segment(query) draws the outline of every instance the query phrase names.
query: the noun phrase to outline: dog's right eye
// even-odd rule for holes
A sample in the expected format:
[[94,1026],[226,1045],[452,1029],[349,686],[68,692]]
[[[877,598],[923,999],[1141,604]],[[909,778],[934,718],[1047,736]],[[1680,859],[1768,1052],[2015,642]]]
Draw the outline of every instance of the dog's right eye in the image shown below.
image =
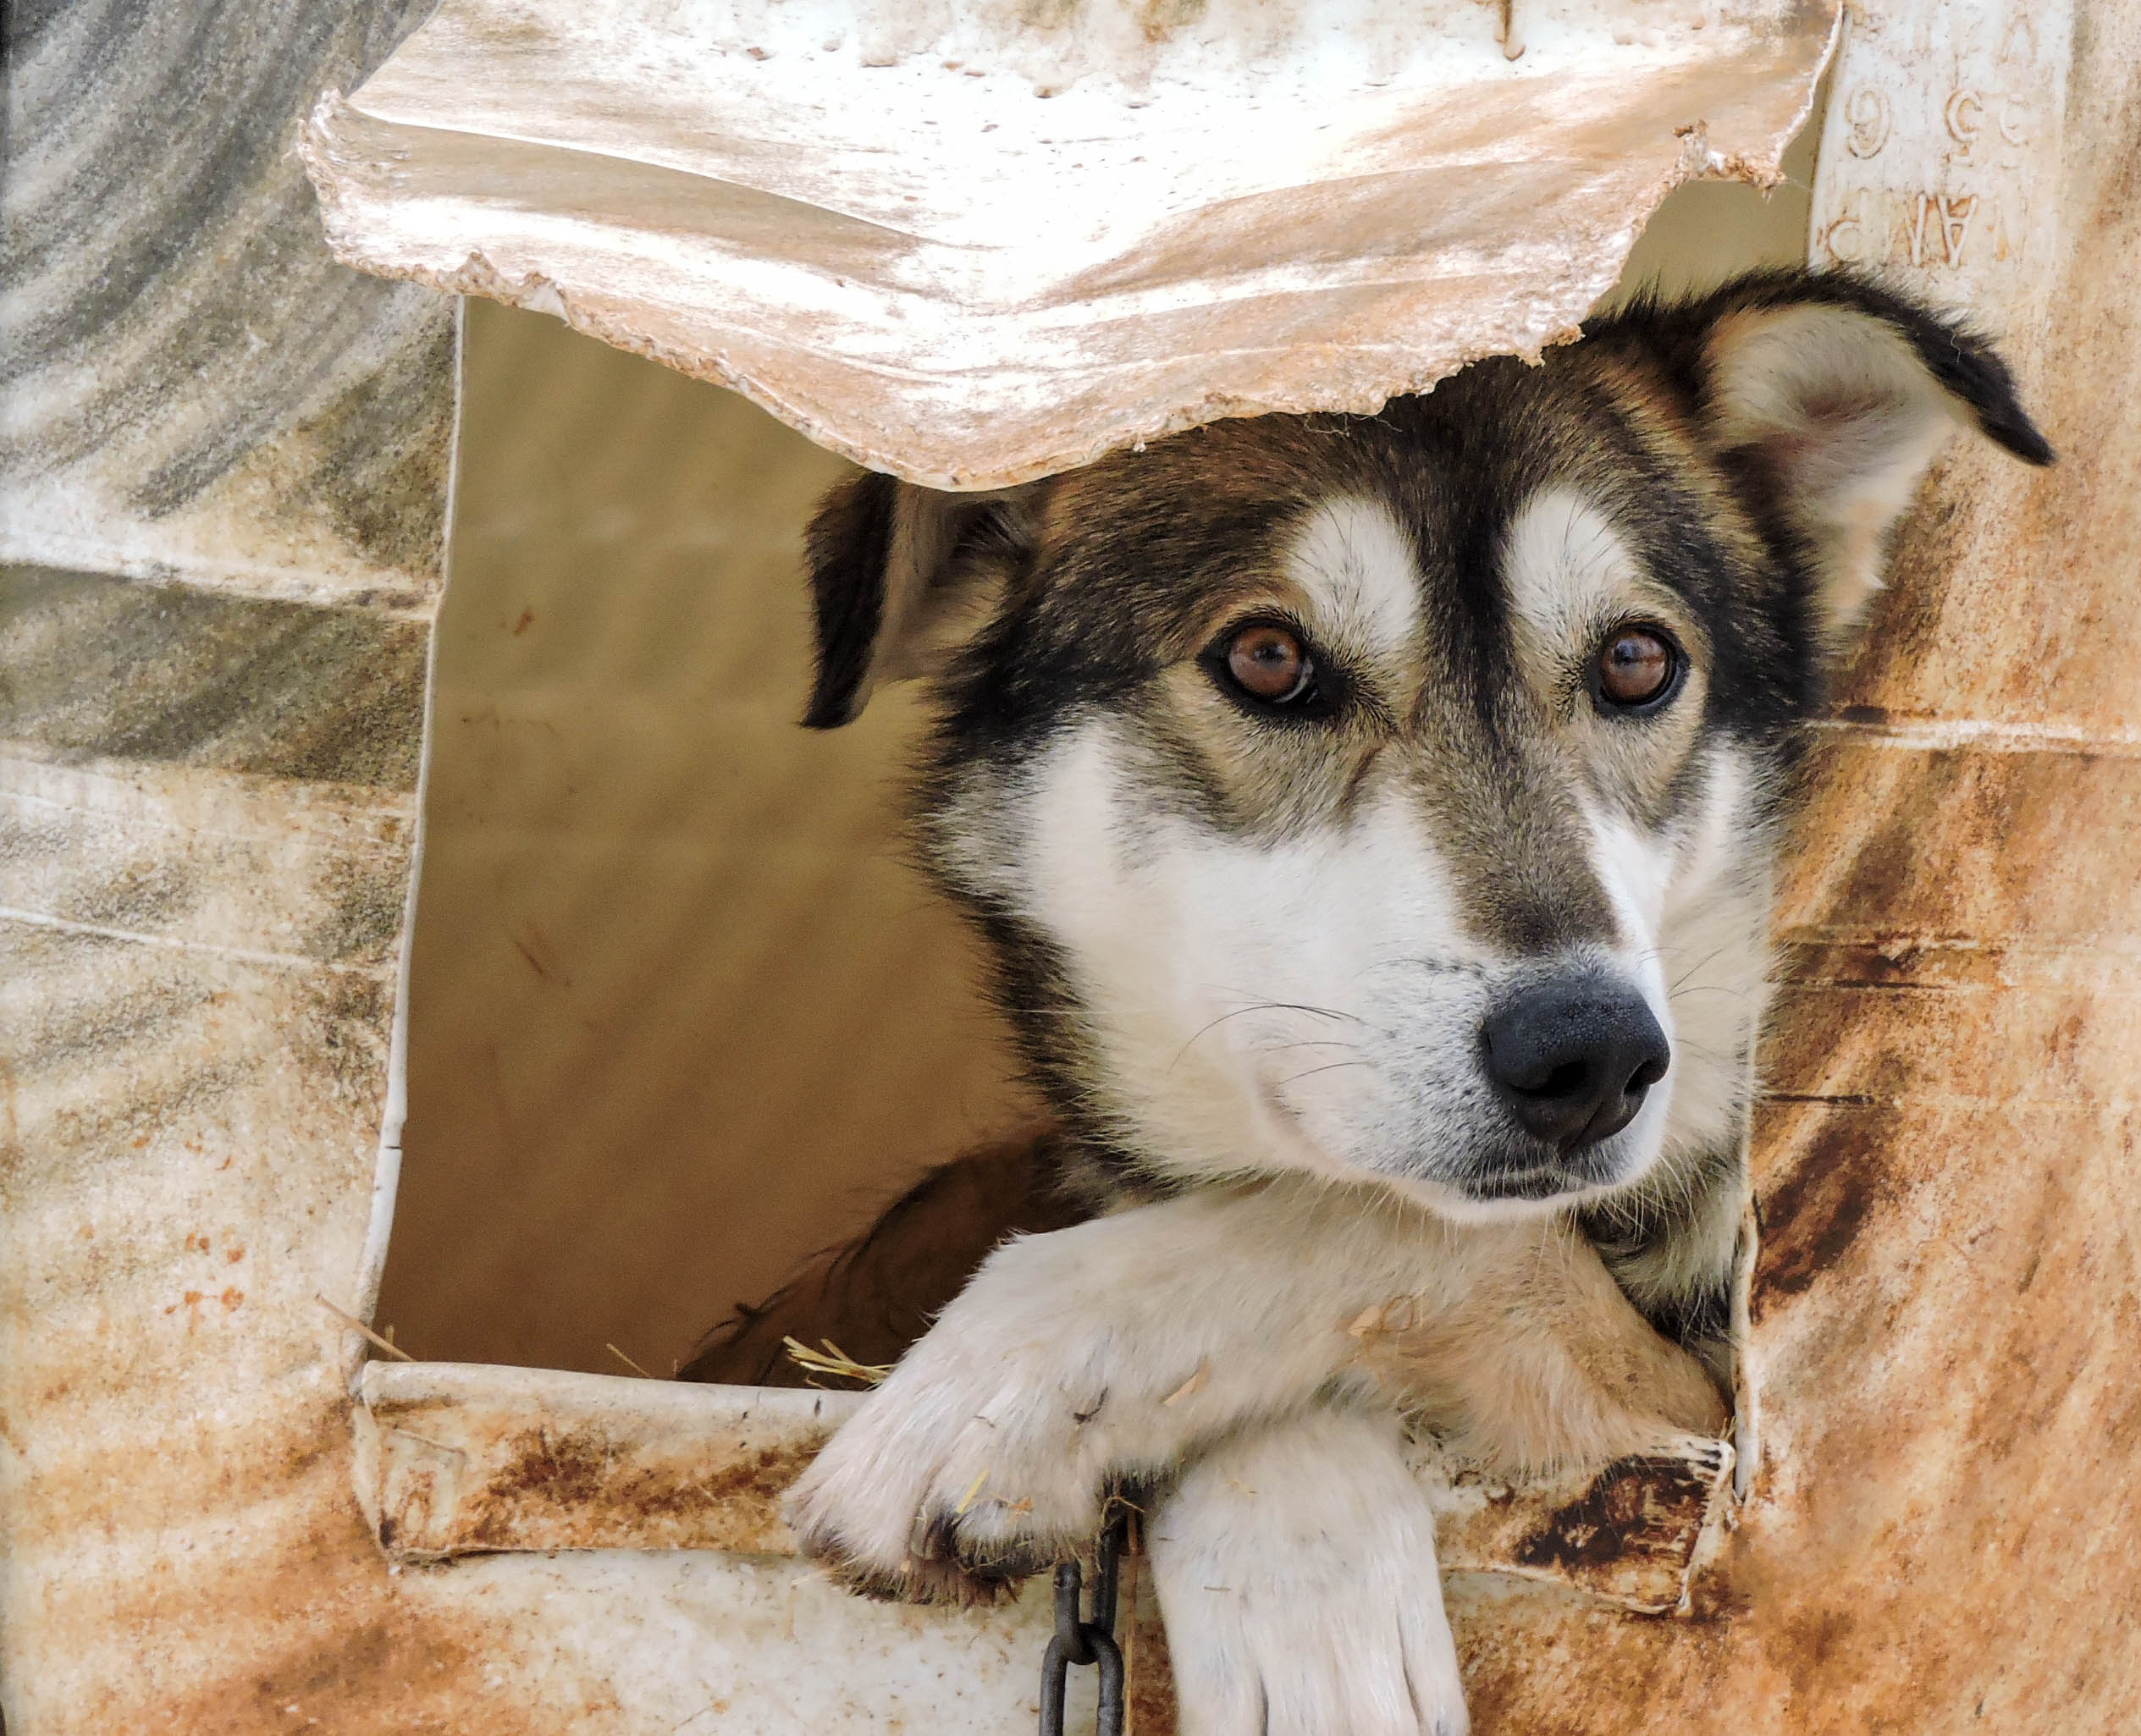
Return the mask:
[[1221,635],[1200,659],[1222,688],[1260,708],[1297,716],[1318,714],[1330,708],[1314,654],[1299,633],[1283,622],[1257,621],[1236,626]]
[[1283,704],[1297,698],[1313,683],[1315,666],[1298,637],[1283,627],[1272,625],[1255,625],[1238,632],[1228,643],[1227,662],[1228,672],[1237,685],[1251,696],[1267,703]]

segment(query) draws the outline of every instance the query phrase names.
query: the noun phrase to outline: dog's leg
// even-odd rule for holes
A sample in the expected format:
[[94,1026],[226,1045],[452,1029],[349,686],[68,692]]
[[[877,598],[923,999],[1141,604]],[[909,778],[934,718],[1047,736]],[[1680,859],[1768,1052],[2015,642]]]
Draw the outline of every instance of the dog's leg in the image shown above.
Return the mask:
[[1184,1736],[1464,1736],[1468,1728],[1455,1651],[1443,1612],[1432,1510],[1405,1461],[1395,1415],[1317,1406],[1282,1419],[1251,1425],[1210,1446],[1185,1472],[1151,1520],[1146,1533],[1176,1677]]
[[[1246,1191],[1208,1190],[1003,1245],[814,1462],[790,1498],[789,1514],[805,1549],[863,1591],[924,1601],[985,1600],[1091,1539],[1108,1488],[1172,1476],[1189,1447],[1250,1418],[1299,1407],[1343,1371],[1359,1347],[1344,1328],[1365,1307],[1416,1290],[1431,1273],[1448,1268],[1449,1228],[1368,1192],[1282,1182]],[[1371,1392],[1366,1373],[1345,1376]]]
[[[1455,1226],[1371,1191],[1286,1182],[1244,1191],[1208,1190],[1002,1247],[806,1473],[788,1505],[804,1549],[862,1590],[923,1601],[987,1600],[1091,1538],[1109,1489],[1167,1479],[1195,1447],[1251,1420],[1294,1411],[1321,1395],[1429,1388],[1437,1411],[1477,1409],[1471,1430],[1482,1443],[1515,1430],[1515,1462],[1615,1456],[1625,1441],[1722,1419],[1722,1406],[1692,1360],[1657,1336],[1615,1290],[1588,1247],[1552,1221]],[[1508,1380],[1556,1379],[1553,1400],[1537,1414],[1498,1390],[1497,1345],[1513,1345]],[[1431,1353],[1468,1358],[1448,1393],[1436,1387]],[[1642,1411],[1644,1382],[1664,1380],[1666,1403]],[[1691,1370],[1709,1398],[1702,1403],[1671,1378]],[[1404,1331],[1384,1331],[1398,1298],[1408,1313]],[[1535,1289],[1511,1288],[1509,1273],[1531,1273]],[[1574,1280],[1575,1299],[1558,1299],[1554,1287]]]
[[1359,1327],[1363,1364],[1415,1418],[1436,1430],[1458,1455],[1500,1472],[1522,1474],[1594,1465],[1655,1448],[1668,1433],[1721,1436],[1730,1421],[1729,1408],[1701,1362],[1656,1332],[1623,1294],[1590,1242],[1556,1219],[1541,1223],[1521,1258],[1474,1269],[1466,1293],[1427,1307],[1401,1299]]

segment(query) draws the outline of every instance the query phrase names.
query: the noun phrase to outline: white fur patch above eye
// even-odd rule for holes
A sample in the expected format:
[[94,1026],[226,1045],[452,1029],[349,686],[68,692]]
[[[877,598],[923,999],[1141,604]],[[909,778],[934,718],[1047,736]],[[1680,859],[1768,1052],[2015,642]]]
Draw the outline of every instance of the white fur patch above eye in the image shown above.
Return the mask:
[[1387,667],[1396,664],[1415,642],[1422,620],[1419,561],[1411,538],[1387,507],[1373,500],[1349,497],[1327,501],[1313,510],[1301,524],[1287,554],[1284,570],[1311,601],[1316,619],[1308,624],[1326,634],[1341,648]]
[[1537,493],[1513,517],[1504,536],[1502,552],[1503,573],[1512,614],[1532,631],[1542,649],[1550,654],[1564,654],[1631,597],[1642,568],[1603,514],[1571,489],[1551,487]]

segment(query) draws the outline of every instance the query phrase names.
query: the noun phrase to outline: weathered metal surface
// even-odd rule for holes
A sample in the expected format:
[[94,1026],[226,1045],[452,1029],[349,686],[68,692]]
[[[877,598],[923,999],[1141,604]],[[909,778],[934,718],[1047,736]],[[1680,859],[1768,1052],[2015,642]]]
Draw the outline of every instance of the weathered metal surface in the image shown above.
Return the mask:
[[1674,1449],[1619,1461],[1597,1471],[1531,1481],[1514,1488],[1460,1478],[1450,1484],[1427,1467],[1426,1481],[1437,1503],[1438,1559],[1445,1574],[1491,1574],[1550,1584],[1584,1594],[1598,1603],[1644,1614],[1686,1613],[1696,1572],[1729,1519],[1734,1453],[1726,1443],[1690,1436]]
[[2072,48],[2071,8],[1969,4],[1945,7],[1874,7],[1858,20],[1849,63],[1824,122],[1821,210],[1810,234],[1813,263],[1904,273],[1923,289],[1940,295],[1951,272],[1967,271],[1973,300],[2004,307],[2029,306],[2044,284],[2037,269],[2061,245],[2060,140]]
[[19,748],[62,764],[109,758],[306,783],[350,785],[408,794],[417,785],[420,741],[410,725],[422,713],[429,631],[426,620],[363,609],[329,609],[174,582],[135,582],[113,576],[11,565],[0,604],[0,656],[8,670],[0,730]]
[[1548,8],[1456,0],[1410,8],[996,4],[949,10],[841,0],[786,5],[452,0],[352,97],[324,99],[304,143],[337,253],[362,268],[543,309],[609,341],[739,389],[818,441],[874,467],[950,488],[1021,480],[1211,418],[1273,410],[1374,409],[1480,356],[1563,341],[1614,279],[1644,219],[1686,175],[1719,173],[1772,184],[1829,48],[1835,7],[1813,0],[1604,0]]
[[[294,1669],[350,1614],[337,1569],[367,1540],[346,1523],[345,1336],[312,1293],[351,1298],[364,1247],[387,1073],[397,942],[411,862],[419,690],[394,674],[421,625],[276,601],[8,568],[1,636],[14,691],[0,708],[0,1693],[10,1730],[248,1728],[247,1718],[203,1711]],[[185,623],[182,644],[141,629],[161,615]],[[81,629],[132,622],[124,638]]]
[[440,298],[343,271],[321,246],[315,201],[291,151],[304,108],[321,84],[362,77],[426,12],[426,0],[297,7],[235,0],[208,8],[87,1],[10,8],[6,22],[8,263],[0,286],[0,559],[235,587],[257,594],[427,606],[437,588],[444,501],[441,479],[451,425],[452,311]]
[[380,1617],[384,1575],[349,1495],[346,1382],[357,1347],[312,1297],[356,1303],[387,1095],[398,946],[412,860],[428,613],[439,586],[452,394],[453,310],[434,296],[356,278],[334,265],[290,146],[311,92],[376,64],[421,8],[399,4],[146,8],[91,3],[12,8],[7,20],[8,263],[0,306],[0,1705],[10,1732],[289,1729],[333,1697],[356,1709],[339,1728],[402,1728],[431,1653]]
[[[363,1370],[360,1392],[357,1491],[384,1550],[394,1560],[418,1563],[476,1552],[590,1549],[711,1549],[792,1555],[796,1545],[779,1516],[781,1496],[861,1398],[860,1393],[713,1386],[477,1365],[372,1362]],[[1438,1545],[1447,1572],[1508,1574],[1560,1584],[1627,1608],[1655,1614],[1682,1606],[1697,1545],[1724,1502],[1733,1455],[1723,1443],[1690,1439],[1682,1450],[1518,1488],[1448,1478],[1431,1458],[1422,1473],[1440,1514]]]
[[[1834,129],[1872,112],[1853,80],[1967,77],[1843,168],[1831,132],[1813,231],[1834,238],[1852,190],[1879,192],[1897,267],[2000,325],[2065,462],[2040,479],[1957,455],[1907,530],[1895,581],[1824,739],[1783,934],[1790,970],[1755,1155],[1766,1236],[1750,1325],[1766,1417],[1762,1474],[1682,1622],[1649,1621],[1506,1574],[1459,1574],[1451,1592],[1479,1731],[2114,1731],[2141,1727],[2131,1461],[2141,1415],[2130,1350],[2141,1320],[2132,1166],[2141,946],[2140,433],[2141,14],[2109,6],[1973,8],[1914,4],[1870,10],[1841,67]],[[1046,1600],[969,1617],[863,1605],[777,1556],[671,1548],[495,1553],[395,1571],[357,1505],[347,1380],[357,1345],[312,1296],[358,1303],[388,1082],[393,978],[414,812],[415,659],[436,551],[419,536],[390,565],[240,551],[173,513],[97,515],[148,449],[116,422],[103,446],[40,471],[75,518],[30,519],[41,573],[8,573],[0,786],[0,1706],[14,1736],[69,1731],[596,1733],[1015,1728],[1029,1720]],[[2006,77],[2039,94],[2064,63],[2066,83],[2011,163],[1965,159]],[[1578,1560],[1642,1503],[1615,1481],[1568,1503],[1535,1552]],[[2010,213],[2010,261],[1969,240],[1932,255],[1926,196],[1948,221],[1974,196]],[[434,366],[389,419],[424,452],[435,528],[444,378]],[[273,318],[254,352],[236,319],[215,328],[294,384]],[[330,74],[301,36],[279,88],[310,90]],[[221,13],[196,52],[282,16]],[[73,41],[126,47],[128,31],[92,10]],[[141,114],[83,79],[80,114]],[[120,582],[162,562],[176,570],[170,590]],[[83,523],[110,527],[111,548],[68,540]],[[570,1486],[592,1462],[549,1455]]]
[[370,1364],[359,1386],[357,1490],[384,1549],[396,1561],[428,1561],[473,1551],[631,1548],[715,1549],[792,1556],[795,1542],[779,1517],[781,1496],[858,1400],[859,1394],[717,1386],[472,1364]]

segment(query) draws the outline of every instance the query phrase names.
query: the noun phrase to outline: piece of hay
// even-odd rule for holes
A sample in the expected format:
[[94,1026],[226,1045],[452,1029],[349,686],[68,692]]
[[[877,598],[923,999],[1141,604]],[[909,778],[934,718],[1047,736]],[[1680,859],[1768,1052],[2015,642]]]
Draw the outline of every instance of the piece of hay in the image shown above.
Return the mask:
[[376,1347],[393,1357],[406,1362],[413,1362],[417,1359],[350,1314],[328,1301],[324,1296],[316,1292],[314,1299],[347,1325],[358,1332]]
[[893,1364],[873,1365],[857,1363],[829,1339],[822,1339],[823,1351],[812,1348],[792,1336],[784,1336],[783,1342],[789,1359],[814,1375],[824,1375],[852,1380],[872,1386],[880,1383],[891,1374]]
[[618,1347],[611,1342],[605,1342],[605,1348],[642,1378],[652,1380],[656,1378]]
[[1207,1359],[1201,1358],[1190,1377],[1162,1401],[1163,1407],[1172,1407],[1180,1401],[1195,1396],[1204,1389],[1209,1381],[1209,1367]]

